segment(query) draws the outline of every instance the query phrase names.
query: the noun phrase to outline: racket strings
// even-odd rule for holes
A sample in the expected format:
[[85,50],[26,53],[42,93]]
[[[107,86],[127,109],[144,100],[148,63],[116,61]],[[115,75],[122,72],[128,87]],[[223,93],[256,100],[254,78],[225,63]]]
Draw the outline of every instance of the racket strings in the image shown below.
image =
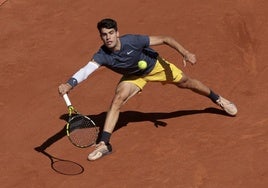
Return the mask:
[[86,147],[91,145],[95,143],[98,134],[98,130],[95,125],[93,121],[86,117],[82,116],[74,116],[69,123],[69,127],[67,128],[68,136],[72,143],[80,147]]

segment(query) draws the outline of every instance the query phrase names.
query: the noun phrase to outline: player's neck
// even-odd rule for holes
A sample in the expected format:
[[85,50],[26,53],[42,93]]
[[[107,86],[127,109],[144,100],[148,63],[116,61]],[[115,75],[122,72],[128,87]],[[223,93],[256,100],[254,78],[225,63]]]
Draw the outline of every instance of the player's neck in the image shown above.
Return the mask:
[[116,47],[109,49],[113,52],[120,51],[121,47],[121,42],[119,38],[117,38],[117,42],[115,46]]

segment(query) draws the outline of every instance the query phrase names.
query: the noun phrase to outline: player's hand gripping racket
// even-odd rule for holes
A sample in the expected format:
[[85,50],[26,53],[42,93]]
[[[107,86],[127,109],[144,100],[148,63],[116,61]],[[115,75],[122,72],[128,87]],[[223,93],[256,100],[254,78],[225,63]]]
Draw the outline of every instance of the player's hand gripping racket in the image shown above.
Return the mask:
[[72,105],[69,98],[67,94],[64,94],[63,97],[68,108],[69,117],[68,122],[66,126],[67,135],[72,144],[78,147],[83,148],[88,147],[96,143],[96,140],[98,136],[98,129],[95,124],[90,118],[79,113],[78,113]]

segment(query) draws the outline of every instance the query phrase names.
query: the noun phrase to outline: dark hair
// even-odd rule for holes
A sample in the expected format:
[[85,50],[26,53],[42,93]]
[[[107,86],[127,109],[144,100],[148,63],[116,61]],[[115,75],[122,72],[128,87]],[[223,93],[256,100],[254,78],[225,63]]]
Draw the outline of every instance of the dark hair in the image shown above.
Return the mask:
[[104,19],[98,22],[97,27],[100,33],[101,31],[101,29],[104,28],[111,29],[111,28],[115,29],[116,32],[118,30],[117,26],[117,22],[114,20],[109,18],[105,18],[107,19]]

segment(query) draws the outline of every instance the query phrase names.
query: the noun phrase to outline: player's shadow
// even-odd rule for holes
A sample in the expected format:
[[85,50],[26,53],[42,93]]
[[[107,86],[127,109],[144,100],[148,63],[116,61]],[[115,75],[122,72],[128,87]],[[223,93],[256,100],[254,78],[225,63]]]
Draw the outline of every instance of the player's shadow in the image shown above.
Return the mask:
[[44,151],[53,144],[62,138],[66,136],[66,126],[64,126],[61,130],[54,135],[50,137],[44,142],[41,145],[34,148],[37,152],[41,152],[42,153]]
[[[203,110],[182,110],[171,112],[166,113],[162,112],[157,112],[147,113],[135,111],[125,111],[120,113],[120,116],[115,128],[114,131],[116,131],[128,125],[128,123],[133,122],[142,122],[147,121],[149,122],[156,127],[163,126],[163,127],[167,126],[167,123],[162,120],[173,118],[190,115],[207,113],[210,114],[217,114],[221,115],[228,116],[225,112],[219,109],[215,108],[207,108]],[[66,136],[66,124],[61,130],[54,135],[47,139],[44,143],[34,149],[38,151],[38,150],[43,151],[57,141]],[[100,135],[103,129],[104,124],[106,116],[106,112],[102,112],[102,113],[95,115],[88,115],[96,124],[99,128],[100,132],[98,137],[97,142],[99,141]],[[65,120],[67,123],[68,119],[68,114],[64,114],[60,116],[60,119]]]
[[[135,111],[126,111],[121,113],[117,124],[115,128],[115,131],[125,126],[127,126],[128,123],[133,122],[142,122],[147,121],[152,123],[156,128],[160,126],[164,127],[168,124],[162,120],[168,119],[175,118],[183,116],[190,115],[206,113],[216,114],[228,116],[225,112],[216,108],[207,108],[203,110],[183,110],[165,113],[166,112],[158,112],[146,113]],[[102,126],[103,123],[100,122]]]

